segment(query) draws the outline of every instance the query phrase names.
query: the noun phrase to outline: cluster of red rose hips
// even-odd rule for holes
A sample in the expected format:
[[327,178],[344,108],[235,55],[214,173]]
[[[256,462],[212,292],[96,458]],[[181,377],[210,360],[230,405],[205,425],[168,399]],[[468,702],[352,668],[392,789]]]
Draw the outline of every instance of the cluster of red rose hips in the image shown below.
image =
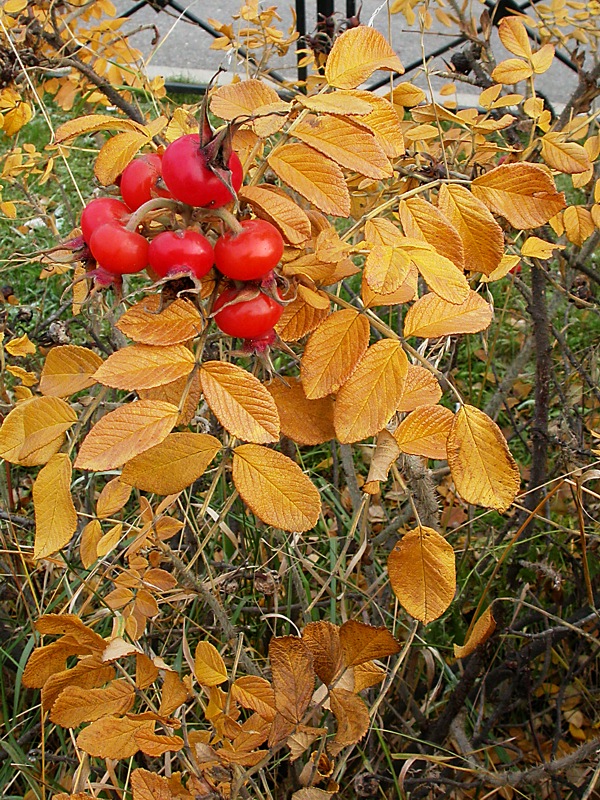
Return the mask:
[[211,312],[219,328],[228,335],[249,340],[260,348],[272,343],[275,337],[273,329],[283,311],[271,272],[283,255],[284,241],[276,227],[263,219],[250,219],[239,222],[230,214],[221,216],[231,227],[213,243],[198,230],[200,224],[192,222],[190,227],[162,230],[149,240],[137,230],[148,211],[180,204],[206,210],[220,209],[232,201],[242,182],[242,165],[236,153],[231,151],[226,159],[222,149],[213,151],[201,144],[199,134],[188,134],[172,142],[162,154],[152,153],[135,158],[123,171],[119,183],[122,201],[113,197],[101,197],[93,200],[84,208],[81,218],[82,236],[97,265],[94,273],[98,283],[108,285],[123,275],[147,270],[153,279],[188,275],[201,280],[214,266],[231,284],[217,296]]

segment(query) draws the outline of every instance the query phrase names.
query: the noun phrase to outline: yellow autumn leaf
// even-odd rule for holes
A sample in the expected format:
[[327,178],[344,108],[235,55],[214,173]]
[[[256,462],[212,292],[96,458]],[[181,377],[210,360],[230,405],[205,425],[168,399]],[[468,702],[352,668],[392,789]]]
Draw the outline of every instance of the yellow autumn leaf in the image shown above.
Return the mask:
[[336,114],[344,116],[349,115],[363,116],[369,114],[373,109],[372,97],[364,98],[355,96],[350,92],[338,91],[325,94],[321,94],[310,96],[299,95],[294,98],[306,108],[318,113]]
[[379,31],[372,27],[362,25],[355,28],[349,29],[336,39],[325,66],[325,77],[329,85],[343,89],[355,89],[377,70],[383,70],[395,72],[402,74],[404,69],[400,60],[387,40]]
[[499,427],[485,413],[470,405],[463,405],[455,416],[447,444],[448,462],[457,492],[467,502],[495,509],[503,513],[513,501],[520,487],[520,477],[519,470]]
[[195,653],[194,664],[194,673],[200,684],[207,687],[216,686],[226,681],[228,676],[224,661],[215,646],[205,640],[198,643]]
[[554,250],[559,249],[563,250],[565,246],[552,242],[545,241],[535,236],[529,236],[522,245],[521,250],[521,256],[536,258],[544,260],[552,257]]
[[492,321],[492,311],[488,302],[473,290],[469,290],[466,300],[459,304],[449,303],[433,293],[425,294],[412,305],[407,312],[404,321],[404,337],[415,336],[421,338],[434,338],[462,333],[474,333],[486,329]]
[[129,309],[116,323],[116,327],[126,336],[140,344],[163,346],[178,344],[192,340],[203,331],[204,324],[198,311],[190,301],[179,298],[159,311],[161,304],[160,296],[152,295],[145,298]]
[[277,227],[286,241],[294,245],[298,245],[310,238],[311,232],[310,220],[304,211],[285,194],[276,188],[265,184],[264,186],[244,186],[238,193],[239,199],[249,204],[257,216],[270,222]]
[[93,114],[69,120],[58,127],[55,132],[54,141],[58,144],[67,144],[78,136],[104,130],[119,131],[127,131],[140,133],[143,129],[143,126],[136,122],[123,117],[99,114]]
[[255,79],[250,79],[219,87],[211,96],[210,107],[214,114],[224,120],[230,121],[239,117],[251,117],[256,110],[272,103],[278,103],[280,99],[276,91],[262,81]]
[[173,382],[148,389],[141,389],[137,392],[140,398],[146,400],[159,400],[170,403],[178,407],[180,411],[177,421],[178,426],[188,425],[195,416],[201,393],[199,373],[195,371],[189,376],[185,376]]
[[386,339],[377,342],[368,349],[358,364],[356,369],[337,394],[334,411],[334,424],[338,440],[343,443],[355,442],[374,435],[384,428],[395,412],[400,399],[408,368],[408,361],[400,342]]
[[511,58],[503,61],[498,64],[492,72],[492,77],[494,81],[503,84],[511,85],[530,78],[533,74],[533,68],[531,64],[518,58]]
[[335,438],[335,430],[333,426],[333,398],[329,396],[311,400],[307,399],[301,382],[296,379],[286,378],[286,384],[279,380],[273,380],[266,387],[274,399],[278,410],[281,426],[281,433],[299,444],[308,445],[320,444]]
[[371,112],[363,116],[357,117],[355,121],[371,130],[375,136],[377,142],[387,157],[392,158],[397,158],[404,155],[405,149],[401,120],[393,104],[387,99],[368,91],[357,90],[346,93],[357,99],[365,100],[372,104],[373,108]]
[[408,253],[398,247],[386,244],[375,244],[371,249],[366,259],[364,267],[364,276],[367,283],[375,293],[390,294],[397,290],[406,280],[412,264],[411,258]]
[[391,586],[401,605],[416,619],[427,624],[441,616],[452,602],[456,588],[455,555],[451,545],[436,531],[428,527],[420,526],[405,534],[396,545],[389,556],[387,565]]
[[131,709],[135,700],[135,690],[127,680],[122,679],[113,681],[105,688],[90,689],[68,684],[55,701],[50,714],[51,721],[63,727],[72,728],[79,726],[83,722],[89,722],[108,715],[123,715]]
[[52,348],[46,358],[40,379],[40,391],[47,396],[65,397],[90,387],[97,382],[93,375],[102,363],[102,359],[95,353],[87,348],[74,345],[65,345]]
[[462,271],[448,258],[433,250],[407,248],[410,257],[428,286],[432,291],[448,303],[459,304],[466,300],[470,291],[468,282]]
[[79,553],[83,568],[87,569],[98,559],[97,546],[103,534],[101,524],[97,519],[92,519],[83,529],[80,540]]
[[521,229],[533,228],[544,224],[566,206],[564,194],[557,191],[551,178],[545,170],[535,164],[523,163],[502,165],[479,177],[473,181],[471,186],[473,195],[493,211],[505,217],[514,228]]
[[398,412],[409,412],[415,410],[418,406],[427,405],[436,405],[439,401],[442,395],[442,390],[435,376],[426,368],[416,365],[409,364],[407,373],[400,401],[397,408]]
[[492,607],[488,606],[477,620],[468,638],[462,646],[454,644],[454,654],[456,658],[464,658],[474,652],[476,648],[487,641],[496,628],[496,622],[492,613]]
[[144,491],[162,495],[175,494],[188,487],[201,476],[222,446],[218,439],[208,434],[185,432],[169,434],[162,442],[127,462],[121,476],[121,481]]
[[36,350],[36,346],[29,338],[27,334],[23,334],[22,336],[13,338],[5,344],[5,349],[11,356],[18,357],[35,354]]
[[202,392],[211,410],[230,434],[244,440],[260,444],[278,441],[280,429],[278,412],[273,398],[256,377],[240,367],[221,361],[208,361],[203,364],[200,373]]
[[414,197],[400,202],[399,209],[402,225],[407,236],[415,238],[420,238],[432,245],[439,254],[449,259],[462,271],[465,266],[464,250],[461,237],[457,230],[440,210],[429,202],[419,197]]
[[446,444],[454,415],[449,409],[439,405],[423,405],[418,407],[407,416],[400,424],[394,433],[394,437],[402,452],[434,459],[446,459]]
[[[22,436],[16,462],[26,466],[32,466],[45,463],[55,453],[62,447],[65,439],[65,433],[77,420],[77,415],[70,405],[61,399],[52,397],[36,397],[21,404],[9,414],[5,421],[5,426],[14,414],[16,423],[13,427],[13,433],[18,431],[18,437]],[[10,461],[10,457],[6,454],[2,456]]]
[[37,559],[46,558],[59,550],[69,542],[77,527],[77,515],[70,491],[72,468],[70,458],[66,454],[58,453],[51,457],[47,464],[40,470],[33,484],[33,498],[36,528],[33,558]]
[[245,708],[252,710],[268,721],[273,721],[275,714],[275,698],[272,686],[268,681],[263,678],[251,675],[238,677],[231,686],[231,694],[234,700]]
[[154,732],[155,720],[136,716],[117,717],[113,715],[108,715],[92,722],[78,734],[76,742],[79,748],[90,755],[105,759],[109,758],[117,760],[129,758],[135,755],[140,748],[135,738],[136,732],[143,731]]
[[541,153],[544,160],[549,166],[563,173],[572,174],[584,173],[592,167],[592,163],[586,149],[581,145],[574,142],[564,141],[561,133],[555,132],[548,132],[541,138]]
[[164,440],[176,423],[179,413],[177,407],[164,401],[140,400],[120,407],[102,417],[87,435],[80,448],[75,464],[76,468],[100,471],[114,469]]
[[306,344],[301,364],[301,379],[307,399],[315,399],[326,396],[336,391],[348,378],[354,370],[359,360],[367,349],[370,330],[367,318],[352,309],[343,309],[328,316],[314,332]]
[[276,332],[284,342],[296,341],[310,333],[320,326],[325,318],[329,317],[329,308],[325,309],[319,309],[310,305],[302,298],[297,296],[295,300],[285,306],[283,313],[275,327]]
[[532,52],[528,34],[522,20],[516,16],[507,16],[500,19],[498,26],[498,33],[501,41],[505,48],[514,55],[518,56],[525,59],[530,59]]
[[564,210],[563,220],[566,234],[569,241],[579,247],[595,232],[595,226],[593,218],[589,210],[580,206],[570,206]]
[[123,534],[123,523],[118,523],[101,536],[96,545],[96,558],[103,558],[117,546]]
[[334,161],[302,143],[290,143],[277,148],[269,155],[267,160],[270,167],[280,179],[325,213],[333,216],[348,217],[350,213],[350,196],[342,170]]
[[195,361],[194,354],[183,344],[156,346],[136,343],[115,352],[109,356],[94,374],[95,380],[104,385],[114,388],[130,390],[146,389],[171,383],[189,374],[194,367]]
[[395,85],[391,95],[393,103],[400,106],[411,108],[418,105],[426,100],[426,95],[422,88],[416,86],[411,82],[402,82]]
[[418,271],[412,265],[407,277],[400,287],[390,294],[382,294],[374,292],[368,284],[363,273],[363,278],[361,286],[361,298],[365,308],[371,308],[383,306],[389,306],[406,303],[414,299],[417,293],[418,277]]
[[96,515],[100,520],[112,516],[123,508],[128,501],[131,494],[131,486],[124,483],[117,477],[108,482],[103,488],[96,502]]
[[345,168],[375,179],[381,179],[391,176],[392,168],[385,154],[376,141],[372,133],[346,119],[330,116],[319,117],[309,114],[293,130],[294,136]]
[[235,486],[242,498],[254,513],[265,523],[285,530],[299,532],[309,530],[315,526],[319,517],[321,508],[319,492],[296,463],[286,456],[273,450],[254,444],[245,444],[235,448],[233,455],[233,479]]
[[490,274],[499,264],[504,251],[504,238],[502,230],[482,201],[461,185],[444,185],[439,189],[438,206],[458,232],[463,242],[466,269],[475,272],[481,272],[486,275]]
[[151,138],[144,132],[127,131],[115,135],[106,141],[99,152],[94,165],[94,174],[102,186],[107,186],[113,183],[145,143]]

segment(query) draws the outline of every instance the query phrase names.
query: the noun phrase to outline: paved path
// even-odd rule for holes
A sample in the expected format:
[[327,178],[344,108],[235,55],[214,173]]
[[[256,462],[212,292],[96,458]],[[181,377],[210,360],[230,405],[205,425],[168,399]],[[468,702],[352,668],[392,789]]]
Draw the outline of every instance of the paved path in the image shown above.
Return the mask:
[[[192,82],[206,83],[219,67],[223,67],[231,73],[246,74],[246,66],[233,63],[230,56],[222,51],[209,48],[213,40],[209,34],[187,21],[175,10],[168,8],[158,13],[147,5],[134,14],[127,23],[127,29],[146,27],[132,38],[132,42],[143,52],[149,75],[163,74],[168,79],[182,78]],[[421,58],[421,37],[417,26],[409,29],[400,13],[389,18],[381,0],[363,0],[361,19],[365,24],[373,17],[373,25],[390,37],[404,65]],[[576,84],[576,75],[555,60],[550,70],[536,80],[536,86],[556,105],[562,105]],[[215,3],[204,0],[174,0],[205,21],[212,19],[227,24],[239,9],[241,0],[221,0]],[[436,22],[431,33],[426,33],[424,41],[426,52],[430,52],[448,41],[449,31]],[[286,76],[295,76],[295,54],[292,47],[286,57],[272,62],[272,66]],[[292,2],[265,1],[264,7],[276,5],[285,30],[292,22]],[[473,105],[480,90],[458,83],[460,104]],[[316,0],[306,0],[307,30],[311,30],[316,20]],[[121,13],[135,5],[129,0],[116,0],[117,11]],[[500,59],[507,56],[495,33],[495,47]],[[445,70],[444,61],[438,57],[434,63],[435,68]],[[151,44],[156,31],[161,39],[156,47]],[[415,78],[419,85],[426,86],[423,74]],[[336,8],[345,9],[344,0],[336,0]],[[434,81],[434,85],[437,89],[443,81]]]

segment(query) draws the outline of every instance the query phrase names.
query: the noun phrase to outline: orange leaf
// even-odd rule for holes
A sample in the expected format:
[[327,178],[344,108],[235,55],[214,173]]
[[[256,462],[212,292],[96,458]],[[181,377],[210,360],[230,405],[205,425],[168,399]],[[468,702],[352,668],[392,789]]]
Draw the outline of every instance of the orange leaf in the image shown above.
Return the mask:
[[419,197],[415,197],[400,202],[399,208],[402,225],[407,236],[422,239],[432,245],[439,254],[449,259],[460,269],[464,270],[464,252],[462,240],[457,230],[440,210],[435,206]]
[[415,336],[421,338],[434,338],[462,333],[476,333],[488,327],[492,319],[492,311],[487,301],[471,289],[467,298],[462,304],[455,304],[447,302],[433,293],[425,294],[415,302],[407,312],[404,322],[404,337]]
[[332,743],[328,743],[328,750],[334,757],[345,747],[357,743],[367,733],[370,723],[369,711],[363,700],[358,695],[340,688],[333,688],[330,694],[330,703],[332,712],[338,724],[337,731]]
[[402,421],[394,433],[395,439],[402,452],[434,459],[446,459],[446,444],[454,415],[449,409],[438,405],[425,405],[417,408]]
[[90,755],[102,758],[120,759],[129,758],[136,754],[140,748],[135,737],[136,732],[143,731],[153,732],[155,721],[133,717],[127,717],[105,716],[93,722],[79,733],[77,740],[77,746]]
[[496,622],[493,616],[491,607],[490,605],[481,615],[477,620],[466,642],[461,646],[454,644],[454,654],[456,658],[464,658],[472,653],[491,636],[496,627]]
[[171,383],[189,374],[194,367],[195,361],[193,353],[184,345],[180,344],[162,347],[142,344],[135,344],[114,352],[99,368],[94,375],[95,380],[104,385],[120,389],[134,390],[151,388]]
[[406,378],[400,402],[398,406],[397,410],[401,412],[409,412],[422,405],[434,405],[438,403],[442,395],[442,390],[436,378],[430,371],[423,367],[416,365],[409,364]]
[[314,673],[312,656],[303,640],[295,636],[272,637],[269,644],[269,658],[271,667],[276,709],[285,719],[293,723],[300,723],[311,700],[314,687]]
[[68,544],[77,527],[77,515],[70,491],[72,468],[70,458],[65,454],[59,453],[52,456],[48,462],[40,471],[33,485],[33,499],[35,512],[36,532],[33,559],[46,558]]
[[102,363],[102,359],[92,351],[86,348],[73,345],[65,345],[52,348],[46,358],[40,379],[40,390],[42,394],[60,397],[65,397],[94,385],[97,381],[92,376]]
[[311,235],[310,222],[305,212],[284,193],[271,185],[243,187],[238,193],[238,197],[250,205],[257,216],[270,222],[278,228],[284,238],[291,244],[298,245],[306,241]]
[[191,340],[201,333],[204,326],[201,316],[193,304],[189,301],[180,298],[171,303],[159,312],[161,301],[160,296],[150,295],[129,309],[116,323],[116,327],[125,335],[136,342],[149,345],[165,346],[177,344]]
[[313,400],[307,399],[301,382],[297,379],[287,378],[287,385],[278,380],[271,381],[266,387],[275,400],[279,414],[282,434],[290,438],[299,444],[310,445],[320,444],[335,438],[335,431],[333,425],[333,400],[330,396]]
[[342,666],[342,650],[338,626],[326,621],[309,622],[302,631],[302,639],[313,656],[313,667],[316,674],[325,685],[329,685],[338,674]]
[[349,29],[336,39],[325,66],[325,77],[329,85],[344,89],[355,89],[377,70],[384,70],[396,72],[402,74],[404,69],[399,59],[385,37],[373,27],[361,26]]
[[122,679],[113,681],[108,687],[100,689],[85,689],[75,686],[67,686],[61,693],[53,705],[50,715],[51,721],[63,727],[73,728],[78,726],[83,722],[89,722],[111,714],[119,716],[129,711],[135,700],[135,691],[128,681]]
[[381,659],[399,652],[401,647],[398,642],[390,632],[384,627],[376,627],[354,620],[349,620],[340,627],[340,639],[344,655],[344,662],[347,667],[357,666],[377,659]]

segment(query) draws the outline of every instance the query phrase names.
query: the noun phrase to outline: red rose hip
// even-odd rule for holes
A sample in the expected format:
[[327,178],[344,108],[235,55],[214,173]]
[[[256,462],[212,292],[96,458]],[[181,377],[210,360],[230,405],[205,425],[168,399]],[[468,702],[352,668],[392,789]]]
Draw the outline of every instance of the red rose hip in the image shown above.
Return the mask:
[[270,296],[260,292],[246,300],[241,298],[239,302],[223,307],[228,303],[239,298],[242,292],[248,292],[244,289],[228,288],[217,297],[214,306],[214,319],[219,328],[225,333],[233,337],[248,339],[257,339],[270,331],[278,321],[283,312],[283,307]]
[[218,239],[215,246],[215,264],[221,273],[232,279],[246,281],[261,278],[273,269],[279,262],[283,253],[284,245],[283,239],[277,228],[267,221],[259,219],[254,219],[241,222],[242,230],[238,234],[230,230]]
[[166,277],[171,274],[176,274],[188,271],[199,278],[207,274],[213,266],[214,260],[214,251],[209,241],[200,233],[191,229],[174,231],[166,231],[159,234],[150,243],[148,251],[148,262],[152,270],[161,277]]

